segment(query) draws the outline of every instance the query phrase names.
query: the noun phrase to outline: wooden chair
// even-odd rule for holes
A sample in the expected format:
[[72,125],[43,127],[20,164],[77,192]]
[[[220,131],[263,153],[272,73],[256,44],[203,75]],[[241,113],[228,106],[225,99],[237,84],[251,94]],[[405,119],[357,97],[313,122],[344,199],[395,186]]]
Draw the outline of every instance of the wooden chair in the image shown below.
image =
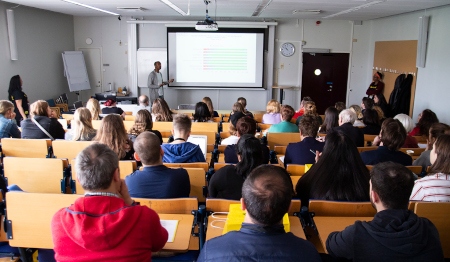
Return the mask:
[[54,249],[51,233],[51,221],[53,216],[59,209],[70,206],[80,197],[80,195],[64,194],[32,193],[18,192],[12,192],[6,193],[7,209],[7,223],[11,228],[11,232],[12,236],[9,240],[10,245],[16,247]]
[[343,217],[372,217],[376,214],[376,210],[373,207],[370,202],[356,202],[338,201],[316,200],[310,200],[309,205],[309,211],[315,213],[315,216],[320,216]]
[[262,123],[264,113],[255,113],[254,115],[253,113],[254,120],[258,123]]
[[50,149],[52,144],[50,139],[26,139],[6,138],[1,139],[2,149],[2,154],[5,156],[23,157],[40,158],[48,158],[52,157]]
[[368,142],[373,142],[375,138],[376,137],[379,135],[372,135],[364,134],[364,145],[367,146],[368,144]]
[[131,115],[127,115],[129,114],[125,115],[125,121],[135,121],[135,116]]
[[[206,208],[208,211],[217,212],[228,212],[229,210],[229,205],[232,204],[240,204],[240,201],[234,200],[223,199],[215,198],[207,198],[206,201]],[[296,200],[294,198],[291,202],[291,205],[288,211],[288,214],[292,216],[294,212],[299,212],[301,204],[300,200]]]
[[375,146],[368,146],[364,147],[357,147],[358,152],[361,153],[367,151],[375,150],[379,147]]
[[208,173],[209,167],[209,166],[207,162],[195,162],[193,163],[164,163],[164,165],[170,168],[203,168],[206,174],[207,171]]
[[75,115],[72,114],[62,114],[62,117],[68,121],[69,123],[72,119],[73,121],[73,116]]
[[430,220],[434,224],[437,229],[439,233],[440,240],[444,254],[444,258],[450,258],[450,224],[448,221],[448,216],[450,213],[450,203],[440,202],[416,202],[414,212],[420,217],[424,217]]
[[258,127],[262,130],[260,131],[264,131],[270,128],[272,124],[266,124],[258,123]]
[[163,214],[191,214],[191,210],[198,210],[198,200],[195,198],[184,198],[162,199],[158,199],[136,198],[132,198],[137,202],[139,202],[141,206],[146,206],[154,210],[155,212]]
[[220,117],[214,117],[211,119],[215,122],[220,123],[222,120],[222,118]]
[[67,159],[56,159],[52,158],[46,159],[14,157],[7,157],[3,159],[4,169],[4,173],[8,184],[11,185],[16,184],[23,190],[27,192],[42,193],[65,193],[66,187],[66,182],[64,174],[64,168],[67,168],[69,164]]
[[192,130],[191,135],[205,135],[207,138],[207,144],[211,145],[215,145],[216,139],[217,130],[216,132],[206,131],[193,131]]
[[416,140],[418,143],[423,144],[427,144],[427,137],[425,136],[413,136]]
[[191,132],[205,132],[203,131],[218,133],[218,123],[216,122],[211,123],[209,122],[194,122],[192,123]]
[[289,143],[300,142],[300,134],[298,133],[268,133],[267,136],[268,145],[271,151],[272,150],[273,150],[275,145],[276,146],[287,146]]
[[155,121],[154,123],[153,121],[153,128],[154,130],[163,131],[172,131],[173,127],[173,122],[159,122]]
[[305,165],[292,164],[288,164],[286,168],[287,172],[293,176],[297,176],[301,177],[305,172]]
[[287,146],[274,146],[274,151],[275,151],[277,155],[285,155],[286,153]]
[[60,109],[60,112],[67,112],[69,111],[68,104],[64,103],[59,103],[54,105]]
[[79,153],[94,142],[90,141],[74,141],[60,140],[56,140],[52,142],[53,152],[54,157],[59,158],[66,158],[70,160],[76,158]]
[[[411,156],[419,156],[427,149],[425,148],[400,148],[399,151],[400,151]],[[413,151],[412,155],[411,153],[410,155],[407,151],[411,152],[412,151]]]
[[133,112],[131,111],[125,111],[125,114],[128,115],[132,115]]
[[102,120],[92,120],[92,125],[94,129],[98,130],[100,128]]
[[126,131],[128,132],[128,130],[130,130],[134,124],[134,120],[132,121],[123,121],[124,125]]
[[189,175],[190,183],[190,197],[194,197],[198,199],[199,202],[205,202],[205,197],[203,193],[203,189],[206,185],[206,174],[203,168],[185,168]]
[[295,190],[296,186],[298,182],[301,177],[302,176],[290,176],[290,177],[292,181],[294,192],[297,193]]
[[218,145],[218,151],[222,154],[223,154],[225,149],[228,145]]
[[232,165],[228,163],[218,162],[220,163],[214,163],[214,171],[217,172],[217,170],[218,170],[223,167],[227,165]]
[[229,127],[230,129],[231,124],[230,122],[222,122],[222,132],[229,132]]

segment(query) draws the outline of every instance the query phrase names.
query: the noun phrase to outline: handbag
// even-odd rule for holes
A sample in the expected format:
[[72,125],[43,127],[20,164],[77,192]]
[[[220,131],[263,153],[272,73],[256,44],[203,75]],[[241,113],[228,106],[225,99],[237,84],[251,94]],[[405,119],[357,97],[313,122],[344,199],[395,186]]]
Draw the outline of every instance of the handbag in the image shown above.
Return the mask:
[[44,133],[53,141],[55,140],[48,132],[48,131],[43,128],[34,118],[35,117],[31,117],[32,122],[38,126],[40,130]]

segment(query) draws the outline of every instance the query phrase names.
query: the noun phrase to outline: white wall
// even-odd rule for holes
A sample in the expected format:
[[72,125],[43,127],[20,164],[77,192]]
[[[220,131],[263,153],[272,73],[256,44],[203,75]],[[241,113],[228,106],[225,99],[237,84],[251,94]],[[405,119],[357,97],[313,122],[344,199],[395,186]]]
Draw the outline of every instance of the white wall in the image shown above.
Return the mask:
[[0,84],[1,99],[7,99],[10,78],[15,75],[19,74],[23,81],[23,88],[30,102],[40,99],[47,99],[56,98],[63,93],[68,93],[72,101],[75,101],[75,96],[69,94],[69,90],[67,81],[63,74],[62,51],[74,50],[73,16],[22,6],[14,9],[15,22],[18,47],[18,61],[10,61],[9,45],[7,32],[6,9],[17,6],[0,1]]

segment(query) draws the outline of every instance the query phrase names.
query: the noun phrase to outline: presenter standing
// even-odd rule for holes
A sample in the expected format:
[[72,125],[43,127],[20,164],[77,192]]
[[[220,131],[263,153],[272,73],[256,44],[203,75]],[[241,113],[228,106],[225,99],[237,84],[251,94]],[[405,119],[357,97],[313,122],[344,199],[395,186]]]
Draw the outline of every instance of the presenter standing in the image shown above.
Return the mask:
[[155,69],[149,74],[148,80],[149,96],[152,102],[153,101],[158,97],[164,99],[164,85],[168,85],[168,84],[173,82],[175,80],[171,78],[168,82],[164,82],[163,79],[162,73],[160,72],[161,68],[161,62],[157,60],[154,64]]
[[366,92],[366,93],[368,96],[368,97],[373,99],[374,95],[376,95],[382,93],[385,85],[382,81],[383,76],[380,72],[376,72],[373,76],[373,81],[370,85]]

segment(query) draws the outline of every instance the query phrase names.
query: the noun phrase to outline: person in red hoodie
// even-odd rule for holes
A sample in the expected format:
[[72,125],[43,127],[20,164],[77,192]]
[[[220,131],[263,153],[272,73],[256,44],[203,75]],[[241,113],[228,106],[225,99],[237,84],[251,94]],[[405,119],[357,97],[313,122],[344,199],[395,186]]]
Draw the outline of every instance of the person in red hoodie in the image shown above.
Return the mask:
[[76,170],[77,178],[85,191],[85,196],[77,199],[74,204],[69,207],[60,209],[54,216],[52,220],[52,234],[56,261],[70,261],[151,261],[152,252],[162,249],[168,238],[168,233],[161,225],[160,220],[156,212],[145,206],[141,206],[133,201],[130,196],[125,182],[120,178],[118,164],[119,160],[117,154],[103,144],[93,144],[82,151],[76,158]]

